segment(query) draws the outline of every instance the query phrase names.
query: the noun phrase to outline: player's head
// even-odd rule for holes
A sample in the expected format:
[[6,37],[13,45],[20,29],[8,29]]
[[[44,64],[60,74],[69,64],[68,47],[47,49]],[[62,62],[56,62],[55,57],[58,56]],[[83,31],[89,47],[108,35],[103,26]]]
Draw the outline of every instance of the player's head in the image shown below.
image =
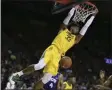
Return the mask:
[[100,78],[104,78],[105,76],[105,71],[101,70],[100,73]]
[[74,24],[74,23],[70,25],[69,24],[68,28],[73,34],[77,35],[79,32],[79,25],[78,24]]

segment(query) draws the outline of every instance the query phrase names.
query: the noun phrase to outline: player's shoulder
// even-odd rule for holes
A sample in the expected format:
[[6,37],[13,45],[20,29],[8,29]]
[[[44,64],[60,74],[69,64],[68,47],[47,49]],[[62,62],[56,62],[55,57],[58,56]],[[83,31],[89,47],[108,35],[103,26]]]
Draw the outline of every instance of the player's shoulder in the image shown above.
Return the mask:
[[61,33],[69,31],[67,27],[66,29],[61,29],[58,34]]
[[68,30],[70,29],[66,28],[61,31],[70,31]]

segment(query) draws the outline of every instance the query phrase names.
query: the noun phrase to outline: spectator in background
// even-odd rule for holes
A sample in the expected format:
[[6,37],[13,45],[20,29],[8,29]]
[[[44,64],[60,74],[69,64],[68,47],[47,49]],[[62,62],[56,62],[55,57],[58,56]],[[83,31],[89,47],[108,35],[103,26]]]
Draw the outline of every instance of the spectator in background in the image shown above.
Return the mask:
[[86,83],[82,82],[84,83],[81,83],[81,87],[80,85],[79,90],[87,90],[87,86]]
[[71,78],[74,80],[72,80],[73,84],[73,90],[76,90],[77,86],[76,81],[76,77]]
[[100,78],[97,82],[97,84],[102,85],[103,85],[106,80],[106,78],[105,71],[101,70],[99,74]]
[[74,77],[68,77],[68,78],[63,84],[63,86],[64,90],[72,90],[73,89]]
[[112,75],[110,75],[103,85],[107,87],[108,87],[112,88]]

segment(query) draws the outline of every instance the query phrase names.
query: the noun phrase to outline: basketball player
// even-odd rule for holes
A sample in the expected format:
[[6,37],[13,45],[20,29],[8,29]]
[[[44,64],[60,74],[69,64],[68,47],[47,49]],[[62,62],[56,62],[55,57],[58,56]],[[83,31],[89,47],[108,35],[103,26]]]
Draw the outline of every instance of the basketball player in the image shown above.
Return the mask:
[[64,90],[72,90],[73,89],[72,86],[73,88],[72,83],[72,78],[68,78],[68,80],[63,83]]
[[44,89],[47,90],[57,90],[62,89],[57,87],[60,87],[60,84],[63,83],[63,75],[60,73],[59,72],[56,76],[52,76],[51,80],[47,83],[44,85]]
[[72,74],[68,76],[66,80],[64,80],[64,75],[61,75],[61,77],[59,79],[57,87],[57,90],[72,90],[74,87],[76,82],[76,78],[75,77],[74,78]]
[[[9,80],[12,85],[15,85],[16,79],[17,78],[18,78],[23,75],[27,75],[37,70],[39,70],[43,68],[44,68],[43,72],[44,74],[41,80],[37,84],[34,88],[35,90],[43,88],[43,85],[50,81],[51,77],[57,75],[59,66],[59,61],[60,61],[62,56],[64,56],[67,51],[76,44],[79,43],[79,42],[86,32],[88,27],[92,21],[92,17],[86,25],[84,25],[84,26],[81,30],[81,32],[79,32],[79,26],[74,24],[69,25],[68,29],[67,26],[65,29],[65,27],[60,30],[58,34],[55,38],[51,44],[45,51],[37,64],[31,65],[23,70],[19,72],[12,74],[12,75]],[[66,68],[64,65],[63,68]]]

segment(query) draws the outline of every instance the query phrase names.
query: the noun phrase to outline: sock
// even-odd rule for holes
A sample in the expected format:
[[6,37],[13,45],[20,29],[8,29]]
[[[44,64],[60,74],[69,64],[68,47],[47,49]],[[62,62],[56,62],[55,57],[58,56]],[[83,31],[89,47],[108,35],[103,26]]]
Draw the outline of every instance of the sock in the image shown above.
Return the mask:
[[24,74],[23,71],[21,71],[17,73],[19,74],[17,75],[22,76]]

